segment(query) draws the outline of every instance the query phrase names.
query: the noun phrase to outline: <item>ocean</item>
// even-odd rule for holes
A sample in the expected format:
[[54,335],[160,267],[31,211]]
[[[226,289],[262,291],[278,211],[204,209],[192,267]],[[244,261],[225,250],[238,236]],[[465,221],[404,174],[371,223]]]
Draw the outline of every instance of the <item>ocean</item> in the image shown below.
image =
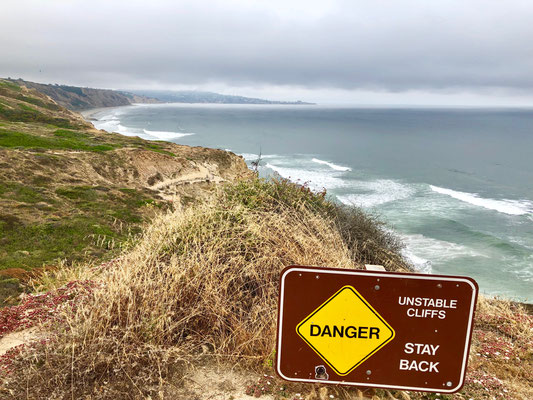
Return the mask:
[[249,164],[261,155],[259,171],[262,176],[278,175],[305,184],[316,190],[326,189],[328,194],[345,204],[358,206],[378,215],[405,242],[404,254],[421,272],[454,275],[467,275],[477,280],[482,293],[533,302],[533,109],[352,108],[348,107],[270,105],[211,105],[161,104],[128,106],[100,110],[91,115],[97,128],[155,140],[167,140],[182,144],[226,149],[243,156]]

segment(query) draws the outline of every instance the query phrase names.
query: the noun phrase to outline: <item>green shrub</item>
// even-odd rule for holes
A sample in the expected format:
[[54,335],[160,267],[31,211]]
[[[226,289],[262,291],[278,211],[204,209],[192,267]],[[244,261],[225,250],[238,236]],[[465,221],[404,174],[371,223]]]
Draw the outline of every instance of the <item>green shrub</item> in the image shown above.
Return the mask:
[[18,105],[22,110],[35,113],[37,113],[39,112],[35,109],[31,107],[26,105],[27,104],[18,104]]
[[61,196],[68,198],[72,200],[94,200],[97,198],[97,194],[92,186],[74,186],[70,187],[56,188],[55,193]]
[[18,92],[21,91],[21,87],[15,83],[3,80],[0,80],[0,88],[4,88],[16,91]]
[[69,121],[68,119],[49,116],[38,111],[37,110],[29,111],[25,109],[21,110],[2,108],[0,111],[0,118],[13,122],[37,122],[49,124],[59,127],[63,128],[76,129],[76,126]]
[[43,108],[56,111],[60,109],[61,107],[51,102],[46,102],[38,98],[33,97],[20,94],[15,97],[17,99],[23,101],[27,103],[33,104]]
[[229,201],[238,202],[244,206],[252,209],[267,210],[275,210],[287,207],[297,210],[304,208],[323,217],[333,220],[350,251],[354,261],[360,264],[376,264],[385,266],[389,270],[407,270],[411,267],[404,261],[401,255],[403,244],[385,225],[378,217],[365,212],[358,208],[341,205],[327,198],[325,191],[316,193],[306,186],[293,183],[286,179],[281,178],[266,180],[261,178],[248,181],[242,181],[237,184],[226,187],[225,191]]
[[30,186],[26,186],[17,182],[0,182],[0,197],[8,198],[13,200],[22,202],[27,203],[35,203],[47,200],[39,191],[34,188]]
[[86,139],[90,137],[87,133],[83,132],[64,129],[59,129],[54,132],[54,136],[59,137],[61,137],[73,139]]

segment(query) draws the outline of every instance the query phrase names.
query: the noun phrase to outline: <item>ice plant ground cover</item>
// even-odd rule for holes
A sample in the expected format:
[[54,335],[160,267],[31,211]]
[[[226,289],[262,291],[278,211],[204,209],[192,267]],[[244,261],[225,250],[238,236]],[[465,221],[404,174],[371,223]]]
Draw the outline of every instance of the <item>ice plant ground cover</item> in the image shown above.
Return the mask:
[[54,291],[47,292],[42,294],[29,294],[25,296],[19,305],[4,308],[0,309],[0,338],[8,333],[38,325],[57,317],[58,307],[66,305],[72,307],[72,312],[75,312],[76,304],[75,300],[81,294],[86,295],[91,293],[96,284],[91,281],[72,281]]
[[[68,307],[71,313],[76,311],[77,301],[81,301],[81,297],[90,295],[96,284],[94,281],[72,281],[57,289],[40,294],[29,294],[24,296],[20,304],[15,306],[5,307],[0,309],[0,340],[11,333],[23,331],[32,328],[46,329],[47,323],[51,322],[62,323],[58,319],[62,315],[58,312],[60,307]],[[0,354],[0,373],[8,374],[12,372],[11,367],[12,361],[16,357],[23,351],[29,352],[37,344],[43,344],[51,338],[45,333],[42,335],[29,335],[36,338],[28,343],[23,343],[9,348],[2,354]]]

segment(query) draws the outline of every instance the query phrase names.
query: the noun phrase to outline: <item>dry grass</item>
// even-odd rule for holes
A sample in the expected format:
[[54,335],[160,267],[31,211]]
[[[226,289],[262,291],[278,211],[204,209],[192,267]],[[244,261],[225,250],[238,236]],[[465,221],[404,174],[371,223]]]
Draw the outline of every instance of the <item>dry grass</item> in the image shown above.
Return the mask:
[[476,315],[470,361],[469,372],[464,390],[469,392],[475,398],[514,399],[533,399],[533,318],[522,305],[505,300],[480,298]]
[[[30,398],[62,398],[89,395],[105,398],[115,398],[134,393],[142,397],[169,378],[187,362],[206,352],[220,359],[229,360],[245,365],[260,365],[273,353],[274,345],[279,272],[289,264],[320,265],[344,268],[355,268],[353,254],[338,230],[335,219],[327,217],[328,202],[321,197],[283,181],[270,183],[256,180],[227,188],[211,202],[183,211],[159,215],[145,231],[137,246],[99,276],[100,288],[73,312],[68,308],[64,310],[65,327],[54,326],[54,339],[39,346],[16,361],[17,372],[5,381],[5,393],[11,392],[15,398],[26,391],[21,382],[33,382],[29,389]],[[79,279],[85,278],[78,270],[75,275]]]

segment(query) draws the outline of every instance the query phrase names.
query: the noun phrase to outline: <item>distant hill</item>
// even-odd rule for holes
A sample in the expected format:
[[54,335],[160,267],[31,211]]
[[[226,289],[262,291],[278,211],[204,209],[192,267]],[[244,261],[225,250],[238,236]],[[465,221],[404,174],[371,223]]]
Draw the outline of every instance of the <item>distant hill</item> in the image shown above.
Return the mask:
[[10,81],[20,86],[22,85],[36,90],[48,96],[60,105],[71,110],[80,110],[93,108],[108,107],[127,105],[134,103],[158,103],[158,100],[144,96],[122,91],[88,88],[71,86],[54,84],[47,84],[25,81],[21,79],[13,80],[12,78]]
[[225,95],[217,93],[201,91],[178,91],[156,90],[135,90],[130,93],[157,99],[163,102],[188,103],[204,103],[227,104],[273,104],[296,105],[309,105],[315,103],[308,103],[300,101],[276,101],[232,95]]
[[48,96],[58,104],[70,110],[79,111],[94,108],[123,106],[135,103],[204,103],[227,104],[270,104],[293,105],[304,105],[315,104],[299,101],[276,101],[233,95],[225,95],[213,92],[197,91],[140,90],[119,90],[101,89],[54,84],[48,84],[32,82],[19,79],[5,79],[14,84],[36,90]]

